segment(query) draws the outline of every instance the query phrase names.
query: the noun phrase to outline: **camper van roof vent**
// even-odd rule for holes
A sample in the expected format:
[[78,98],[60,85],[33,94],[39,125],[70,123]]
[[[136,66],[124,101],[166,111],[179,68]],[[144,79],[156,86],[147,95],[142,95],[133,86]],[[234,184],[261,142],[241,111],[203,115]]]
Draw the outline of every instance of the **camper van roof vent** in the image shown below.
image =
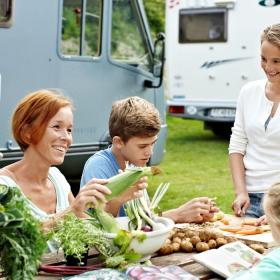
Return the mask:
[[235,4],[236,4],[236,0],[214,0],[215,5],[217,6],[221,6],[226,7],[230,9],[234,8]]

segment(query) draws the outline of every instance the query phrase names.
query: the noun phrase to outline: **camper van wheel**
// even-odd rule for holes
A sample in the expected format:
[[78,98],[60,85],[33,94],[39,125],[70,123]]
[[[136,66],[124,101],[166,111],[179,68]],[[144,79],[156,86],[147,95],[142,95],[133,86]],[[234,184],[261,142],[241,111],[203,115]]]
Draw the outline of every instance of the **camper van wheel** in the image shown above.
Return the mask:
[[233,125],[233,123],[231,122],[224,123],[220,122],[205,122],[204,124],[204,128],[212,130],[213,133],[217,136],[225,139],[229,139],[231,134],[231,129]]

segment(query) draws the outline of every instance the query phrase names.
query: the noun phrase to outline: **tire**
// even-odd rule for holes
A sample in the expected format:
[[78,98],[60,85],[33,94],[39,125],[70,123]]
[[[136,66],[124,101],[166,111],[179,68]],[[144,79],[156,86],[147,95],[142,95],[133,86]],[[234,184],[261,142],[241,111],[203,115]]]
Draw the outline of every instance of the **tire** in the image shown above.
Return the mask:
[[206,123],[205,124],[205,128],[211,129],[212,131],[215,135],[224,139],[229,139],[231,135],[231,129],[233,125],[233,123],[231,122],[224,123],[220,122],[210,122]]

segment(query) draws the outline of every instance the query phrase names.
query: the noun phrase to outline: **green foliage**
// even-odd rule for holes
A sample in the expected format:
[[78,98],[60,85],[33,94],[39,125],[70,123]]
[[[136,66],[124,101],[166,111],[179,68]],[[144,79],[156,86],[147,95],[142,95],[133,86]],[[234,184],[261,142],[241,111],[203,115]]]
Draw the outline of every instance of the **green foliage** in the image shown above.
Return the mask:
[[156,34],[160,32],[164,32],[165,30],[165,0],[144,0],[144,5],[152,33],[152,34],[155,39]]
[[69,213],[63,220],[59,221],[50,238],[57,240],[64,252],[65,256],[73,256],[76,258],[81,260],[83,254],[86,253],[89,248],[95,247],[100,253],[105,260],[106,267],[110,267],[123,268],[129,264],[133,263],[141,258],[141,256],[128,248],[133,237],[133,235],[129,232],[121,229],[113,240],[106,237],[104,233],[100,228],[96,227],[96,221],[91,224],[91,219],[87,220],[77,218],[73,213]]
[[1,208],[0,215],[0,266],[7,280],[22,279],[30,280],[37,274],[37,269],[39,265],[41,257],[45,250],[47,245],[46,240],[41,230],[41,223],[31,214],[26,201],[18,188],[11,188],[6,186],[0,185],[0,204]]
[[200,196],[217,197],[217,204],[225,213],[231,213],[231,204],[234,197],[228,161],[228,141],[217,137],[210,130],[203,130],[203,123],[199,121],[188,120],[167,116],[168,130],[168,137],[166,145],[166,152],[164,160],[160,166],[163,172],[157,176],[155,176],[149,180],[149,185],[148,192],[154,193],[159,183],[163,181],[170,181],[170,187],[160,204],[162,210],[174,208],[191,199]]
[[64,219],[59,221],[50,238],[57,240],[64,252],[65,256],[73,256],[81,260],[83,254],[87,252],[88,248],[96,247],[102,255],[107,256],[111,256],[114,252],[111,245],[109,239],[105,238],[103,232],[88,221],[77,218],[73,213],[69,213]]

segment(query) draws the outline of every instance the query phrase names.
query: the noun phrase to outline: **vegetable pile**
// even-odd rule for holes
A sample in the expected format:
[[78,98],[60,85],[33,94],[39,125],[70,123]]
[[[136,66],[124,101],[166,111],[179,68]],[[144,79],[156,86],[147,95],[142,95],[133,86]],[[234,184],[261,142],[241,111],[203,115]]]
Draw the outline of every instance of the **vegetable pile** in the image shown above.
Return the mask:
[[25,199],[18,188],[12,188],[4,185],[0,185],[0,267],[7,280],[22,279],[32,279],[37,273],[37,269],[39,265],[41,257],[47,246],[46,240],[41,229],[41,224],[30,212],[29,208]]
[[[192,252],[202,252],[211,249],[217,248],[231,242],[238,241],[235,237],[231,236],[223,235],[223,233],[217,230],[214,226],[208,225],[208,223],[199,225],[195,225],[190,224],[183,228],[174,228],[171,232],[168,239],[165,241],[164,245],[160,248],[159,253],[165,255],[180,251],[189,253]],[[260,244],[248,244],[250,247],[260,253],[264,253],[264,247]]]
[[[130,225],[130,231],[122,230],[112,215],[104,211],[101,204],[98,208],[90,208],[86,213],[91,217],[85,220],[79,219],[73,214],[69,214],[62,220],[58,222],[51,235],[53,239],[57,240],[64,252],[65,256],[73,256],[81,261],[82,256],[90,248],[95,247],[100,253],[106,267],[117,268],[124,268],[129,264],[133,264],[140,260],[142,256],[130,249],[130,243],[134,237],[140,242],[146,239],[146,234],[142,231],[145,226],[149,226],[149,230],[157,229],[157,224],[153,221],[152,212],[157,206],[161,198],[168,188],[168,184],[161,184],[151,203],[146,192],[145,198],[137,199],[130,204],[125,206],[127,213],[130,211],[129,219],[133,220]],[[123,172],[111,178],[107,186],[112,192],[109,198],[110,199],[120,194],[132,185],[143,176],[152,175],[159,173],[159,169],[155,167],[133,167],[127,169]],[[106,237],[106,233],[115,233],[116,237],[112,239]]]

